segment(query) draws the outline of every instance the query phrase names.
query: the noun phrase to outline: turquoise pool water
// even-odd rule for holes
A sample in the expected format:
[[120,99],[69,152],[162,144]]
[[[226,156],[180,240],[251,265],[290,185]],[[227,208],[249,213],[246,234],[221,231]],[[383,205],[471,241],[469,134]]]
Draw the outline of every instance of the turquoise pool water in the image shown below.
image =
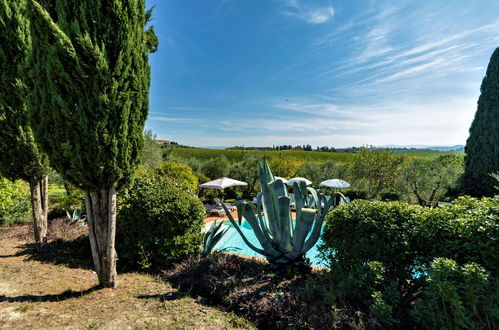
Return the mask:
[[[250,256],[264,257],[251,249],[250,249],[243,240],[240,235],[230,222],[224,223],[224,226],[230,228],[217,245],[215,249],[227,249],[230,251]],[[317,247],[323,242],[319,239],[316,245],[306,253],[306,257],[309,258],[312,265],[325,266],[327,265],[321,260]],[[256,237],[251,227],[247,221],[243,220],[241,228],[242,231],[248,240],[254,245],[259,248],[262,248]]]

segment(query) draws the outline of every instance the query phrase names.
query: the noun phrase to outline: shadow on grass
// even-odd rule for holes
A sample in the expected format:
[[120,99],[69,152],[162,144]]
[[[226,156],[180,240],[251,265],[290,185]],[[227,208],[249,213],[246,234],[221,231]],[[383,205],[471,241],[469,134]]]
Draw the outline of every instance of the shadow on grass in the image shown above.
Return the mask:
[[149,295],[141,295],[137,296],[137,298],[142,299],[154,299],[158,300],[162,302],[165,301],[169,301],[181,299],[187,297],[191,297],[191,295],[187,292],[175,291],[177,292],[169,292],[161,294]]
[[[93,264],[89,240],[85,235],[71,240],[56,239],[45,244],[40,248],[35,244],[30,243],[17,246],[21,250],[13,256],[17,256],[26,255],[28,261],[37,261],[43,263],[48,263],[58,265],[63,265],[70,268],[93,269]],[[1,256],[5,258],[9,256]]]
[[86,290],[80,291],[66,290],[59,294],[51,294],[39,296],[34,295],[30,295],[16,296],[11,297],[3,295],[0,295],[0,302],[7,302],[11,303],[20,302],[55,302],[62,301],[68,299],[81,297],[99,289],[99,286],[94,286]]
[[59,294],[48,294],[41,296],[36,296],[28,294],[23,296],[9,297],[0,294],[0,302],[8,302],[12,303],[17,302],[51,302],[62,301],[67,299],[76,298],[82,297],[88,294],[100,289],[101,288],[97,285],[86,290],[80,291],[66,290]]

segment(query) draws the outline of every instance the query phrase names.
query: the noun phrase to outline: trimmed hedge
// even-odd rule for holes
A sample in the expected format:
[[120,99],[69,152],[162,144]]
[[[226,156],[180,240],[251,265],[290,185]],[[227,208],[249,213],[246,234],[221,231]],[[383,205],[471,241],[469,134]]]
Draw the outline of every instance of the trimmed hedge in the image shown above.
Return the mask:
[[330,277],[331,285],[345,287],[343,298],[355,304],[372,306],[376,301],[383,301],[385,314],[387,309],[393,310],[383,317],[386,325],[413,321],[409,314],[414,302],[420,298],[420,293],[426,284],[429,271],[435,258],[442,257],[454,260],[459,265],[475,263],[490,272],[492,282],[497,278],[499,263],[499,253],[497,241],[499,234],[499,198],[485,198],[480,200],[468,197],[463,197],[441,208],[431,209],[398,202],[372,202],[359,200],[336,208],[328,215],[322,239],[324,243],[320,248],[331,267]]
[[117,249],[121,264],[132,268],[151,269],[164,269],[192,253],[199,252],[202,236],[201,230],[204,223],[205,209],[201,202],[191,193],[164,178],[154,176],[150,177],[137,178],[122,203],[117,218]]

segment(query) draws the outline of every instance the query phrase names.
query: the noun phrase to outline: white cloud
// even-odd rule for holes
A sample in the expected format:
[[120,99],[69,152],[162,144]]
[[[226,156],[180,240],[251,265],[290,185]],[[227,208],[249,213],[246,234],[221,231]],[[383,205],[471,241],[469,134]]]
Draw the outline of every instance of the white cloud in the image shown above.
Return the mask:
[[298,0],[282,0],[282,2],[289,8],[282,13],[288,16],[294,17],[303,21],[307,23],[316,25],[324,23],[328,21],[333,17],[335,12],[333,6],[321,7],[313,7],[304,4]]

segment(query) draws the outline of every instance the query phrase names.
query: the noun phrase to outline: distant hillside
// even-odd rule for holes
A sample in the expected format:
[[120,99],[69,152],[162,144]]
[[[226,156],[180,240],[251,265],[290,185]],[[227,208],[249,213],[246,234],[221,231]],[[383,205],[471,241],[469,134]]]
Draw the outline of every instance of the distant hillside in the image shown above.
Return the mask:
[[397,145],[386,145],[378,147],[381,148],[400,150],[429,150],[433,151],[452,152],[464,152],[464,145],[444,146],[439,146],[417,145],[409,145],[405,146]]

